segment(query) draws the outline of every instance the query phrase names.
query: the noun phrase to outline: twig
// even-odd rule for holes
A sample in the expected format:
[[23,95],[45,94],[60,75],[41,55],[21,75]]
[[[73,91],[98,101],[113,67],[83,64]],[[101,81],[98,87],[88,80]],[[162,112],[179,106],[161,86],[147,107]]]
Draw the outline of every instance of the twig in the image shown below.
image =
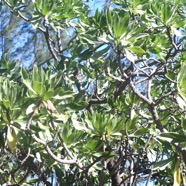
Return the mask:
[[153,105],[157,106],[163,99],[169,97],[167,96],[173,95],[177,92],[176,91],[172,91],[170,92],[166,94],[165,94],[161,97],[156,100],[155,99],[155,104]]
[[30,148],[28,148],[28,152],[26,156],[22,161],[21,159],[21,165],[23,165],[29,157],[30,156],[30,152],[31,152]]
[[176,44],[174,42],[171,36],[170,30],[171,32],[171,27],[166,27],[168,37],[172,45],[177,52],[178,48]]
[[151,86],[152,80],[150,80],[152,79],[148,80],[147,85],[147,98],[151,101],[149,102],[153,102],[151,94],[150,95],[151,90]]
[[34,140],[40,144],[42,144],[45,148],[51,157],[56,161],[63,164],[75,164],[77,163],[76,160],[73,159],[69,160],[62,159],[58,157],[52,152],[50,148],[46,142],[47,141],[44,141],[39,138],[34,134],[30,131],[27,130],[27,132],[29,132],[31,136]]
[[58,49],[60,53],[61,53],[61,52],[63,49],[61,41],[61,33],[59,29],[57,29],[57,37]]
[[49,34],[49,30],[48,26],[44,20],[44,26],[46,30],[47,31],[43,32],[47,43],[48,48],[52,55],[55,60],[58,61],[59,60],[52,46],[52,44],[50,40]]
[[150,171],[146,184],[146,186],[148,186],[151,179],[152,173],[152,171]]
[[150,103],[152,104],[149,104],[149,109],[153,118],[153,119],[155,122],[158,129],[162,132],[167,132],[167,131],[163,126],[159,118],[157,110],[154,104]]
[[[59,136],[60,141],[67,152],[69,156],[71,159],[75,159],[73,155],[68,148],[61,137],[62,136],[58,133],[57,132],[58,138]],[[53,119],[51,115],[50,118],[51,124],[54,130],[56,131],[57,129],[54,124],[53,121]],[[76,159],[75,161],[77,161]],[[82,166],[81,167],[82,169]]]
[[152,101],[151,101],[139,92],[135,86],[132,80],[130,80],[130,87],[131,87],[133,92],[146,103],[149,105],[153,104],[152,103]]

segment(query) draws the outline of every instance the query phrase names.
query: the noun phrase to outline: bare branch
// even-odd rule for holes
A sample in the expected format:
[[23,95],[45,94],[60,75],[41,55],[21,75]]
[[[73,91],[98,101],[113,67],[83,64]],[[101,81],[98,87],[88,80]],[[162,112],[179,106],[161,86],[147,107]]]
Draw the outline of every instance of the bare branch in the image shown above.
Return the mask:
[[47,26],[44,22],[44,25],[46,30],[47,31],[43,32],[47,43],[48,48],[52,55],[55,60],[58,61],[59,60],[52,46],[52,45],[49,35],[49,31],[48,24]]
[[58,49],[60,53],[63,49],[61,41],[61,34],[60,29],[57,29],[57,37]]
[[34,134],[31,133],[31,131],[26,131],[29,132],[31,136],[34,140],[40,144],[42,144],[46,149],[50,156],[56,161],[63,164],[75,164],[77,163],[76,160],[73,159],[69,160],[62,159],[56,156],[51,150],[46,141],[44,141],[39,138]]

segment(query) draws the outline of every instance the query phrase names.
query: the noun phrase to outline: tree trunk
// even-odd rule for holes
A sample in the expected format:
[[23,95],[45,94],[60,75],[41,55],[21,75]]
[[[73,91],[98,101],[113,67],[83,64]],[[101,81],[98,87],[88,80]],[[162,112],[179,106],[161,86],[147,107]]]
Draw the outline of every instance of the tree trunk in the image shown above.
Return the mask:
[[114,158],[111,158],[107,164],[107,168],[108,168],[110,175],[111,173],[112,186],[124,186],[124,185],[122,182],[121,184],[122,180],[118,171],[118,168],[115,167],[115,163]]

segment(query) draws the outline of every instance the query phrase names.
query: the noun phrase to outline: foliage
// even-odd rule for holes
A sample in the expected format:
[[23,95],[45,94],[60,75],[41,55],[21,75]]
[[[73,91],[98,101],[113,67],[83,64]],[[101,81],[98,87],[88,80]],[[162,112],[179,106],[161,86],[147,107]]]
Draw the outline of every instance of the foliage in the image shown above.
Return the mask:
[[[186,185],[186,179],[184,172],[186,161],[185,137],[186,133],[186,127],[185,102],[186,98],[185,63],[186,58],[185,43],[185,22],[186,8],[184,0],[167,0],[162,3],[157,0],[135,0],[131,1],[113,0],[112,4],[107,1],[104,10],[96,10],[92,16],[89,2],[77,0],[62,1],[58,0],[39,0],[27,1],[1,0],[2,8],[12,10],[6,13],[17,16],[40,33],[40,38],[45,38],[44,43],[52,59],[39,61],[30,68],[24,68],[19,62],[10,60],[7,55],[3,55],[0,61],[0,156],[1,160],[0,169],[0,185],[32,185],[36,184],[51,185],[107,185],[117,186],[147,184],[153,182],[157,185]],[[22,49],[26,52],[30,52],[27,47]]]

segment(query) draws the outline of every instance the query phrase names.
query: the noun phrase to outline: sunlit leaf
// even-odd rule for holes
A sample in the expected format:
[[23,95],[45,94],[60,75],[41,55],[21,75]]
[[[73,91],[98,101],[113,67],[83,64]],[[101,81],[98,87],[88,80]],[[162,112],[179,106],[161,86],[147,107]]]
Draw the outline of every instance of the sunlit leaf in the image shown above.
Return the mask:
[[8,146],[13,153],[15,154],[16,152],[16,148],[17,136],[14,129],[15,128],[11,128],[9,125],[7,128],[7,142]]
[[180,165],[180,159],[177,159],[174,169],[173,173],[174,181],[173,186],[180,186],[181,182],[181,178]]

